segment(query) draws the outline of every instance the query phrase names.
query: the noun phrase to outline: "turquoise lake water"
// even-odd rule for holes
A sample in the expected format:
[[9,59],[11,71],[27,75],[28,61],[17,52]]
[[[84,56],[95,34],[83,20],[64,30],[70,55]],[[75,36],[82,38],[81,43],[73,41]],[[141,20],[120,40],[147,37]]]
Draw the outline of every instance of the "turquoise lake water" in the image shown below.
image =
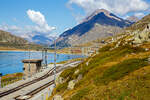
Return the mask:
[[[20,52],[16,51],[18,52],[14,51],[0,51],[0,73],[2,73],[4,75],[13,73],[22,72],[23,72],[23,65],[22,60],[25,59],[29,59],[29,52],[25,52],[19,51]],[[84,56],[78,55],[73,55],[61,54],[57,54],[57,62],[59,62],[67,60],[76,58],[80,58]],[[41,59],[42,57],[42,53],[40,52],[31,52],[31,59]],[[48,63],[53,63],[54,61],[54,54],[52,53],[48,53]]]

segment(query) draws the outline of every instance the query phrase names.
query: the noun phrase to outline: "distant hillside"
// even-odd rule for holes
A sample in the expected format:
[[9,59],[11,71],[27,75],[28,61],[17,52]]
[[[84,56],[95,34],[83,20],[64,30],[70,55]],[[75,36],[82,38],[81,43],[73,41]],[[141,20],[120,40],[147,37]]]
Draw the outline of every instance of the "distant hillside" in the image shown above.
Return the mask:
[[139,17],[138,19],[136,16],[131,16],[126,19],[127,20],[131,22],[135,22],[139,21]]
[[24,38],[30,42],[32,42],[36,44],[43,45],[49,45],[53,44],[53,40],[54,41],[56,37],[52,36],[48,36],[44,34],[40,33],[36,33],[33,35],[34,34],[29,34],[23,37]]
[[0,50],[8,50],[23,49],[24,50],[29,48],[32,49],[38,50],[38,49],[42,48],[42,46],[32,43],[31,42],[29,47],[28,43],[30,43],[26,40],[22,38],[11,34],[11,33],[0,30]]
[[130,27],[126,28],[129,30],[133,30],[131,31],[138,30],[143,30],[149,23],[150,25],[150,14],[144,17],[140,20],[138,21]]
[[83,20],[84,21],[80,24],[71,29],[68,30],[61,34],[58,40],[58,45],[65,46],[65,45],[69,45],[80,44],[85,42],[85,40],[91,41],[96,39],[98,38],[102,38],[114,35],[115,33],[120,32],[122,28],[129,26],[133,23],[131,22],[118,17],[115,15],[111,13],[106,10],[102,9],[100,9],[91,14],[90,16]]
[[47,37],[43,35],[36,35],[32,37],[32,41],[37,44],[45,45],[49,45],[54,43],[53,42],[55,38],[53,37]]
[[0,42],[5,43],[14,43],[23,44],[28,42],[28,41],[22,38],[12,35],[11,33],[0,30]]

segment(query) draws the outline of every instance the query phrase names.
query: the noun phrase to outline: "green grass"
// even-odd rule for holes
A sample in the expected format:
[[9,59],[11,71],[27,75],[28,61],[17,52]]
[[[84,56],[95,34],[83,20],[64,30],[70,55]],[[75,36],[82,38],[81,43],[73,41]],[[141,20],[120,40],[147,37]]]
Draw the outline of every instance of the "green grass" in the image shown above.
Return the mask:
[[102,76],[97,76],[95,79],[95,84],[97,85],[102,83],[107,84],[111,81],[114,81],[119,79],[129,74],[129,73],[134,71],[147,65],[148,65],[147,59],[145,58],[143,59],[132,59],[126,60],[120,63],[109,68],[104,72]]
[[111,45],[107,45],[102,48],[98,50],[100,51],[98,52],[105,52],[110,50],[113,46]]
[[68,83],[66,81],[65,83],[59,84],[56,88],[56,92],[61,92],[67,89]]
[[69,68],[67,69],[60,74],[60,77],[67,78],[69,78],[70,79],[74,73],[75,72],[75,68]]
[[[89,62],[89,64],[87,67],[86,63],[90,58],[89,57],[86,61],[74,68],[69,68],[64,71],[60,74],[60,77],[64,77],[62,78],[67,79],[66,82],[70,82],[69,81],[77,78],[80,73],[83,77],[90,71],[92,71],[92,69],[94,69],[104,64],[104,63],[108,63],[107,62],[119,59],[121,57],[125,56],[126,54],[135,53],[143,52],[145,51],[141,48],[137,47],[132,47],[128,45],[125,46],[119,47],[113,50],[109,51],[109,50],[111,46],[106,46],[100,49],[100,54],[97,55],[92,58],[91,59]],[[74,74],[75,70],[76,70],[78,69],[80,70],[78,74]]]
[[104,46],[106,47],[100,49],[100,54],[99,54],[92,58],[91,62],[90,60],[88,67],[85,63],[82,65],[82,71],[81,69],[79,74],[85,75],[87,73],[92,69],[101,65],[103,65],[103,64],[108,62],[111,61],[118,59],[121,57],[125,56],[126,54],[135,53],[144,52],[144,49],[137,47],[132,47],[128,45],[120,47],[119,47],[113,50],[109,51],[105,51],[103,50],[108,50],[109,47]]
[[80,90],[78,90],[76,94],[71,97],[71,100],[80,100],[86,95],[89,93],[90,89],[91,88],[88,87],[84,88]]
[[[99,50],[100,53],[97,55],[91,58],[87,58],[86,61],[85,61],[74,68],[69,68],[62,72],[60,76],[67,80],[66,81],[66,82],[62,84],[59,84],[56,88],[56,92],[63,93],[64,91],[68,92],[67,87],[69,81],[77,79],[78,75],[82,74],[81,75],[84,77],[75,85],[75,89],[76,89],[79,91],[74,92],[71,98],[71,100],[82,100],[80,99],[86,100],[88,96],[88,93],[91,93],[92,89],[90,89],[92,84],[92,86],[100,87],[98,86],[104,86],[108,85],[109,82],[113,81],[113,82],[122,78],[130,73],[143,67],[147,65],[148,65],[147,60],[147,58],[141,59],[129,59],[124,61],[120,63],[119,64],[119,59],[123,57],[132,53],[138,54],[139,53],[144,52],[146,51],[142,48],[138,47],[133,47],[129,45],[121,46],[112,50],[110,50],[113,46],[114,45],[109,45],[104,47]],[[122,91],[121,93],[114,95],[110,95],[114,93],[110,91],[112,90],[109,90],[110,94],[109,93],[109,98],[112,98],[112,100],[124,100],[124,98],[130,94],[130,92]],[[108,63],[111,62],[118,62],[116,65],[112,65],[108,67],[103,65]],[[79,73],[75,74],[73,73],[78,69],[79,69]],[[87,88],[82,88],[79,90],[78,90],[80,86],[81,87],[84,86]],[[87,66],[87,62],[88,60],[89,64]]]
[[75,71],[75,68],[69,68],[65,70],[60,74],[59,78],[60,77],[63,77],[66,81],[64,83],[60,84],[56,87],[56,92],[61,92],[65,90],[66,88],[67,90],[68,83],[69,81],[73,79],[74,78],[72,78]]
[[131,94],[131,91],[123,91],[117,98],[116,100],[125,100],[125,98]]
[[13,73],[15,74],[10,74],[3,76],[2,77],[1,84],[3,88],[5,86],[11,84],[18,81],[22,79],[23,75],[23,73]]

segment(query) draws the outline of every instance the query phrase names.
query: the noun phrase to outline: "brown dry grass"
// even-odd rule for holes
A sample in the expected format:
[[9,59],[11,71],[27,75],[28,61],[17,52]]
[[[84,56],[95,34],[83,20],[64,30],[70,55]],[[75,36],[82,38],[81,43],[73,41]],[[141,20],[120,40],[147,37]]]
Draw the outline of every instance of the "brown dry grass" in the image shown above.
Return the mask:
[[[127,60],[134,59],[141,59],[146,58],[150,55],[150,51],[145,51],[140,52],[128,53],[123,56],[115,56],[110,60],[102,62],[101,61],[102,64],[94,67],[96,68],[92,68],[84,75],[83,79],[76,84],[75,89],[71,90],[67,90],[67,89],[59,94],[62,95],[65,100],[107,100],[147,100],[150,98],[148,94],[149,94],[150,90],[149,91],[150,81],[150,66],[146,66],[130,72],[130,73],[115,81],[111,81],[107,84],[96,85],[94,82],[94,80],[97,76],[102,76],[105,71],[113,66],[123,62]],[[150,43],[146,43],[148,44],[144,44],[141,46],[140,47],[144,48],[148,46],[150,46]],[[80,68],[88,67],[83,64],[80,66],[85,66]],[[91,58],[94,59],[98,59],[94,57]],[[55,96],[56,92],[53,92],[54,94]],[[53,98],[51,96],[51,98],[50,100]],[[129,67],[129,65],[126,66]],[[89,60],[84,60],[87,61]]]

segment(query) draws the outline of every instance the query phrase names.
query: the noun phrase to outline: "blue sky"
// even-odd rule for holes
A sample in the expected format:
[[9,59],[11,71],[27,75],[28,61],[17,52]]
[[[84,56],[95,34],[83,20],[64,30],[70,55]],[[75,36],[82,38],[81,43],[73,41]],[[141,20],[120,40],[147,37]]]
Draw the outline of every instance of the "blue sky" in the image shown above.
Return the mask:
[[[9,31],[14,34],[17,35],[24,37],[28,37],[24,35],[28,35],[43,34],[47,35],[50,34],[57,35],[62,33],[63,31],[76,25],[84,18],[95,10],[103,8],[108,10],[124,18],[128,16],[135,15],[139,17],[141,17],[147,14],[149,14],[150,10],[149,9],[150,1],[148,0],[97,0],[0,0],[0,29],[7,31]],[[45,24],[39,24],[40,22]],[[43,28],[43,30],[40,29]]]
[[57,27],[58,31],[59,32],[63,32],[63,30],[69,27],[71,27],[75,25],[76,23],[75,19],[70,11],[71,10],[67,8],[66,5],[67,0],[0,0],[0,24],[16,25],[19,26],[30,25],[34,24],[28,17],[26,12],[30,9],[32,10],[39,11],[44,15],[47,22],[50,26],[54,26]]

